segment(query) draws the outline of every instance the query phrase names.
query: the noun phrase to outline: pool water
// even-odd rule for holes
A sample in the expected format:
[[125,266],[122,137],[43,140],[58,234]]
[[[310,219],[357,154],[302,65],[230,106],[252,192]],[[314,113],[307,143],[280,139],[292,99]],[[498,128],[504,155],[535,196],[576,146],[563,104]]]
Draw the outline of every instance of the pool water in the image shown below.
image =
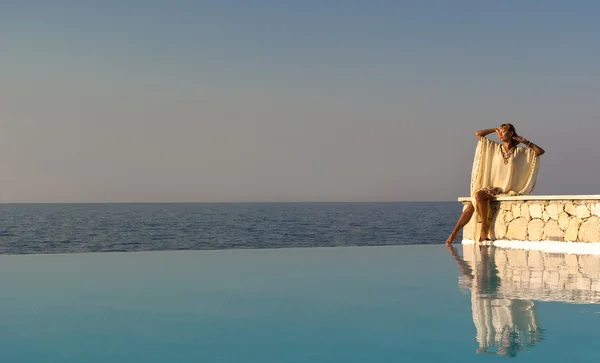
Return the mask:
[[0,313],[0,362],[410,362],[482,362],[509,358],[531,362],[565,361],[597,363],[600,343],[600,259],[596,256],[557,254],[467,245],[450,248],[438,246],[356,247],[283,249],[32,255],[0,255],[0,283],[2,306]]

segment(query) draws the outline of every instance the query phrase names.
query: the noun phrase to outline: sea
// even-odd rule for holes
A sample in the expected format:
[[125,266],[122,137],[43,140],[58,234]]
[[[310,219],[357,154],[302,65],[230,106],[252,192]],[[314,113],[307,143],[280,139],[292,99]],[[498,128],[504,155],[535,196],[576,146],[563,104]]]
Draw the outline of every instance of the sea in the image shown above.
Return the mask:
[[203,362],[228,363],[350,363],[441,362],[482,363],[512,360],[526,362],[598,362],[600,325],[600,257],[459,244],[447,249],[442,245],[460,214],[460,202],[442,203],[119,204],[0,204],[0,342],[0,362],[122,363]]
[[460,215],[461,205],[457,202],[396,202],[392,203],[131,203],[77,204],[0,204],[0,254],[50,254],[65,253],[244,249],[359,246],[413,245],[443,244]]

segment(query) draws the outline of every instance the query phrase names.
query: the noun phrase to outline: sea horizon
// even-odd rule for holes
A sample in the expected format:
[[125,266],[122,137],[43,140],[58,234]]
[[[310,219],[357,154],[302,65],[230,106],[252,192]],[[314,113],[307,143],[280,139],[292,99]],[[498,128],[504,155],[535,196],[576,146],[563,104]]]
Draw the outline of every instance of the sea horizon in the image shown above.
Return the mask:
[[442,244],[459,216],[462,206],[459,202],[223,202],[124,203],[81,203],[0,203],[0,253],[12,254],[31,253],[55,253],[160,250],[192,250],[250,248],[319,247],[424,244]]
[[458,199],[450,201],[446,200],[433,201],[423,200],[397,201],[184,201],[102,201],[26,201],[22,202],[14,201],[4,202],[0,201],[0,205],[29,204],[112,204],[383,204],[406,203],[459,203]]

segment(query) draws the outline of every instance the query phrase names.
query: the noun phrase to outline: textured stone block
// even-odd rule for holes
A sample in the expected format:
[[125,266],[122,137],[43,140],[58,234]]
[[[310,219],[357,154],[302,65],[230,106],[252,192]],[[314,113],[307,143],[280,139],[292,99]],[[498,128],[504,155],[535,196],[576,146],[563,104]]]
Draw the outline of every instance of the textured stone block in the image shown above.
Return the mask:
[[596,203],[591,205],[591,213],[595,216],[599,216],[600,218],[600,203]]
[[542,240],[544,229],[544,227],[545,223],[540,219],[534,219],[528,222],[528,239],[531,241],[538,241]]
[[531,204],[529,207],[530,214],[531,218],[535,219],[536,218],[541,219],[543,214],[543,206],[540,204]]
[[527,240],[527,233],[528,221],[524,218],[519,217],[510,222],[507,232],[506,237],[507,239],[516,240]]
[[582,219],[587,218],[591,216],[590,212],[587,207],[586,205],[578,205],[576,208],[576,217]]
[[531,219],[530,214],[529,208],[529,204],[527,203],[522,203],[520,207],[521,207],[521,216],[529,220]]
[[542,219],[544,222],[548,222],[550,219],[550,217],[547,211],[544,210],[542,215]]
[[564,240],[572,242],[577,241],[580,226],[581,222],[582,221],[577,218],[571,218],[569,221],[568,226],[566,230]]
[[513,211],[504,211],[504,218],[506,223],[507,223],[511,222],[514,218],[512,212]]
[[490,238],[494,240],[496,240],[504,238],[506,234],[507,228],[506,222],[501,214],[501,213],[497,213],[492,220],[491,225],[490,234]]
[[552,203],[548,205],[545,208],[550,218],[554,220],[558,220],[560,214],[563,210],[563,205],[561,204]]
[[579,229],[579,240],[583,242],[600,242],[600,221],[599,217],[593,216],[586,221],[582,223]]
[[576,206],[572,203],[567,203],[565,206],[565,210],[569,215],[574,216],[576,215],[577,211],[577,210]]
[[512,213],[514,218],[517,218],[521,216],[521,209],[519,205],[520,204],[514,204],[512,209]]
[[559,227],[564,231],[568,228],[571,218],[565,211],[561,212],[558,219]]
[[512,202],[502,202],[501,205],[501,209],[507,211],[512,211],[512,208],[514,203]]
[[556,241],[564,240],[564,233],[560,228],[557,221],[552,220],[547,222],[544,228],[544,234],[543,239],[545,240]]

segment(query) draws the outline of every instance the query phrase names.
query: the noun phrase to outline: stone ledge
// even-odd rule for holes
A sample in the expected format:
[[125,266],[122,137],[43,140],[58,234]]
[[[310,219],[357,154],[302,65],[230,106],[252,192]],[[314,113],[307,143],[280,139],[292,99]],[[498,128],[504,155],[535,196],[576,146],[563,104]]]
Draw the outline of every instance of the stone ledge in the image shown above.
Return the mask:
[[[492,212],[491,218],[490,239],[495,240],[520,241],[547,241],[570,242],[600,242],[600,195],[542,195],[538,196],[503,196],[490,200]],[[473,239],[475,228],[480,228],[480,224],[476,224],[473,217],[463,230],[463,239]],[[470,198],[458,198],[465,209],[470,202]]]
[[[502,196],[494,198],[491,200],[500,201],[510,201],[549,200],[600,200],[600,195],[528,195],[526,196]],[[457,199],[460,202],[470,201],[470,197],[461,197]]]

